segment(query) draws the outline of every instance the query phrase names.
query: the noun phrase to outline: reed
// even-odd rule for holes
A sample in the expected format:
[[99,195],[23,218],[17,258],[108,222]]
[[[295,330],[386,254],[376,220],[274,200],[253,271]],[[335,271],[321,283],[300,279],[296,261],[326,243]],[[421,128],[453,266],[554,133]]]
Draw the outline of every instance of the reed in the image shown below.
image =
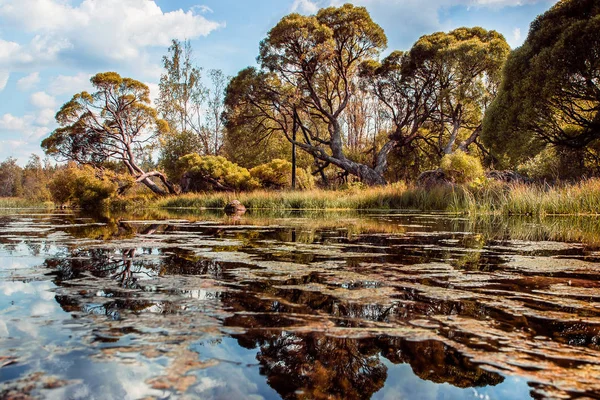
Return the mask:
[[24,198],[14,197],[0,197],[0,209],[8,209],[31,208],[42,208],[46,209],[55,207],[52,202],[43,202]]
[[369,188],[355,188],[347,190],[272,191],[260,191],[233,193],[198,193],[159,197],[138,195],[112,200],[111,209],[167,208],[174,209],[222,209],[226,204],[235,199],[241,201],[248,209],[287,210],[387,210],[391,209],[429,211],[443,211],[473,215],[484,214],[507,215],[600,215],[600,179],[591,179],[572,184],[562,184],[553,186],[540,184],[508,184],[492,181],[488,181],[478,185],[442,185],[429,188],[399,184]]

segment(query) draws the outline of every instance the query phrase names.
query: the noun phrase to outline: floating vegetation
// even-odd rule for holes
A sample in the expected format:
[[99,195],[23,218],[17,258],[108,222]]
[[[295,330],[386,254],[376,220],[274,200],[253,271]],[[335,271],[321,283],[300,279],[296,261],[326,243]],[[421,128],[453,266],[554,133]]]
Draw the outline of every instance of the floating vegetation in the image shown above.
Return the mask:
[[[0,393],[7,393],[32,373],[57,375],[64,397],[76,397],[108,379],[114,379],[114,396],[126,398],[177,396],[217,397],[362,398],[411,394],[419,384],[457,399],[476,394],[502,398],[594,397],[600,394],[600,273],[596,241],[563,240],[557,223],[549,230],[539,228],[553,219],[524,219],[521,224],[538,226],[532,232],[511,220],[475,220],[447,215],[338,213],[316,219],[302,214],[254,216],[250,213],[233,225],[222,215],[171,216],[162,220],[155,215],[88,219],[72,214],[9,215],[0,222],[0,343],[2,347]],[[101,367],[102,363],[133,377],[135,391]],[[60,365],[84,365],[97,376]],[[594,227],[594,222],[572,222],[563,226]],[[39,384],[30,396],[40,396]]]

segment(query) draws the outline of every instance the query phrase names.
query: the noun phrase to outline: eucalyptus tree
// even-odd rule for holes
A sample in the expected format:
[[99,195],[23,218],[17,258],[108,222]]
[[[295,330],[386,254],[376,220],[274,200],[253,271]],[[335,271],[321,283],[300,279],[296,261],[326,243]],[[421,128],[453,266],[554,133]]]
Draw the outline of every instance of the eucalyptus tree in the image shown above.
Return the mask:
[[[510,50],[503,36],[496,32],[477,28],[459,28],[448,33],[440,32],[421,37],[408,52],[394,51],[380,63],[373,61],[363,62],[362,75],[363,85],[376,95],[385,107],[394,127],[387,143],[379,154],[381,158],[394,147],[407,146],[417,140],[426,142],[440,154],[449,154],[458,148],[464,150],[477,139],[481,131],[481,123],[484,112],[497,90],[503,65]],[[460,133],[465,136],[464,141],[456,145]]]
[[194,65],[192,57],[193,51],[189,41],[181,42],[174,39],[168,50],[168,54],[163,57],[164,72],[161,76],[159,84],[159,95],[156,101],[158,111],[163,119],[167,121],[172,132],[184,132],[191,131],[198,135],[202,135],[202,105],[206,99],[206,89],[202,83],[201,68]]
[[[364,60],[378,56],[379,52],[386,47],[387,39],[382,28],[373,21],[365,8],[347,5],[322,9],[314,16],[291,14],[285,17],[272,29],[261,43],[259,61],[263,70],[255,76],[271,87],[261,92],[267,96],[261,100],[272,102],[272,107],[268,110],[254,104],[254,108],[286,134],[287,139],[299,148],[311,154],[317,159],[334,165],[370,184],[384,184],[385,180],[379,169],[349,159],[345,153],[342,115],[351,100],[353,82],[358,75],[359,67]],[[301,133],[299,137],[292,135],[296,131]]]
[[[122,163],[130,175],[157,194],[174,193],[175,189],[163,173],[156,171],[144,171],[140,166],[139,156],[148,145],[154,143],[157,137],[168,129],[167,122],[158,118],[156,110],[150,106],[149,89],[145,84],[130,78],[124,78],[115,72],[104,72],[91,77],[91,82],[96,91],[94,93],[82,92],[74,95],[71,100],[64,104],[55,116],[59,127],[41,142],[46,153],[60,159],[100,167],[108,161],[117,161]],[[162,188],[150,178],[159,178],[165,188]]]
[[206,119],[204,130],[206,139],[206,153],[216,155],[220,154],[223,144],[223,129],[222,116],[224,109],[224,96],[227,83],[227,77],[221,70],[215,69],[211,69],[209,75],[211,85],[206,92],[207,96]]
[[549,10],[537,18],[532,24],[526,42],[511,54],[507,62],[498,96],[489,109],[484,122],[483,138],[486,145],[508,165],[513,165],[534,154],[546,145],[578,149],[584,149],[595,145],[600,138],[600,35],[600,3],[595,0],[561,0]]

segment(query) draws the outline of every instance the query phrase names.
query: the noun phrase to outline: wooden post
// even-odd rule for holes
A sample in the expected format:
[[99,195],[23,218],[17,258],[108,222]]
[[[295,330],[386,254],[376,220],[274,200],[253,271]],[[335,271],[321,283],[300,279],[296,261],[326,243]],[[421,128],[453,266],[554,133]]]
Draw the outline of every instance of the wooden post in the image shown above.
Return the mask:
[[292,171],[291,184],[292,190],[296,190],[296,146],[295,141],[296,143],[297,124],[297,120],[296,118],[297,114],[295,114],[294,117],[293,121],[292,140],[293,138],[292,147]]

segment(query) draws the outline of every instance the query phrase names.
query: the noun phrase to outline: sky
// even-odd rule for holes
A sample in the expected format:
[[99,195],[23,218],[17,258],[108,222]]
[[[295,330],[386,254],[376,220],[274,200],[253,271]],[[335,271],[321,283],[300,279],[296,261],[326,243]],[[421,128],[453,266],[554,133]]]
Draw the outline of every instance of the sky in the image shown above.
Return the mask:
[[552,6],[557,0],[266,0],[0,0],[0,161],[13,156],[23,166],[32,153],[44,156],[39,143],[57,127],[53,117],[57,110],[75,94],[84,90],[92,90],[88,79],[97,72],[114,71],[148,84],[155,99],[161,72],[161,61],[172,39],[191,40],[195,62],[205,70],[221,69],[230,77],[249,65],[255,65],[259,43],[282,17],[292,12],[314,14],[319,8],[348,2],[367,7],[374,21],[383,27],[388,37],[388,51],[407,50],[422,35],[440,31],[447,31],[462,26],[480,26],[501,32],[513,48],[522,44],[526,37],[531,21]]

